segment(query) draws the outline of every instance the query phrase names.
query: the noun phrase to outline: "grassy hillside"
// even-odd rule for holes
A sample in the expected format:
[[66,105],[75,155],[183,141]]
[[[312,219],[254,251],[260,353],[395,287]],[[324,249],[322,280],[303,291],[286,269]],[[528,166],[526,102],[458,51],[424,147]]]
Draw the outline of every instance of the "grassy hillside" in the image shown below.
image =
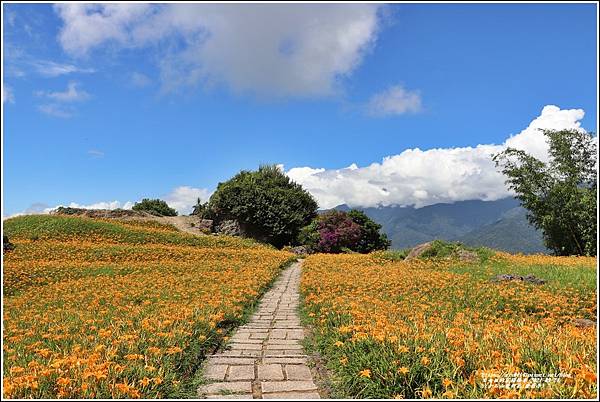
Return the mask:
[[228,329],[244,320],[249,310],[293,255],[245,239],[211,236],[199,237],[178,232],[173,227],[152,222],[106,221],[83,218],[45,215],[18,217],[4,221],[5,231],[17,248],[4,255],[4,366],[4,397],[21,398],[158,398],[186,396],[193,388],[195,372],[205,353],[209,353],[226,338]]
[[[475,246],[484,246],[511,252],[544,253],[548,251],[543,244],[541,234],[526,221],[524,209],[519,206],[519,201],[513,198],[507,198],[494,201],[483,201],[479,200],[461,201],[450,204],[441,203],[418,208],[393,206],[370,208],[361,208],[371,219],[382,225],[382,229],[392,241],[392,248],[401,249],[437,239],[456,241]],[[348,206],[342,205],[335,208],[348,211]]]
[[[305,319],[315,328],[309,345],[319,351],[331,370],[334,396],[341,398],[592,398],[597,397],[596,372],[596,327],[581,328],[575,325],[574,319],[596,320],[596,259],[585,257],[516,256],[500,253],[476,263],[439,259],[398,261],[376,252],[371,255],[312,255],[305,259],[301,287]],[[571,376],[547,387],[511,389],[498,386],[486,388],[483,380],[503,373],[565,374]],[[489,280],[502,273],[523,275],[532,274],[547,281],[543,286],[516,281],[496,283]]]
[[539,253],[547,253],[549,250],[544,246],[541,232],[537,230],[529,224],[526,218],[526,210],[522,208],[518,207],[505,212],[497,221],[478,228],[466,234],[455,239],[465,244],[473,246],[485,246],[510,252],[518,252],[530,254]]

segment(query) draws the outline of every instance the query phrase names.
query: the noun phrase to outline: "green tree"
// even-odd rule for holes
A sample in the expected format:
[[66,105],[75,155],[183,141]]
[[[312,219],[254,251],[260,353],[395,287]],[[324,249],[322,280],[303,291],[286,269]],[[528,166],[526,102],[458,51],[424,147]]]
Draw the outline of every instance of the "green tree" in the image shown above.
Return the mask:
[[228,181],[219,184],[209,201],[205,215],[218,223],[224,220],[237,220],[246,235],[272,244],[277,247],[295,243],[300,229],[307,224],[316,216],[317,204],[311,195],[298,184],[293,181],[274,165],[263,165],[256,171],[242,171]]
[[195,206],[194,204],[193,210],[190,215],[196,215],[200,217],[201,218],[205,218],[205,215],[207,211],[208,203],[209,202],[202,203],[200,198],[197,198],[197,202]]
[[597,223],[597,168],[596,145],[592,134],[576,130],[544,130],[549,146],[549,162],[545,163],[521,150],[510,148],[492,157],[495,163],[508,178],[506,182],[510,189],[514,190],[523,207],[528,210],[527,218],[532,225],[542,230],[546,246],[558,255],[596,255]]
[[146,198],[141,201],[135,204],[131,209],[138,211],[143,211],[159,216],[177,216],[177,211],[174,209],[169,207],[165,201],[158,199],[148,199]]
[[376,223],[372,220],[363,212],[359,210],[353,209],[348,212],[348,216],[357,224],[361,227],[361,235],[358,242],[355,246],[354,251],[361,253],[368,253],[377,250],[385,250],[392,244],[385,233],[380,233],[381,225]]

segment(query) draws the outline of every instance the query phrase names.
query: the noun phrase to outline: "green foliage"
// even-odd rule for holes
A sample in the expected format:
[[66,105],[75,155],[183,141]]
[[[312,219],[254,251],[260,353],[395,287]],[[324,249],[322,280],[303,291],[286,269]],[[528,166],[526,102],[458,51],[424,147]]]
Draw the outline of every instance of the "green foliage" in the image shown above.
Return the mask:
[[202,218],[205,218],[205,214],[207,214],[208,210],[208,202],[202,203],[200,198],[197,198],[197,202],[195,206],[193,208],[191,215],[196,215]]
[[431,242],[431,247],[423,252],[420,256],[420,258],[447,258],[451,257],[457,253],[461,249],[463,249],[463,247],[460,243],[448,242],[441,240],[435,240]]
[[376,223],[372,220],[362,211],[353,209],[348,212],[348,216],[361,227],[361,235],[357,245],[355,246],[353,250],[360,253],[368,253],[375,250],[386,250],[391,244],[391,243],[386,234],[380,232],[382,226]]
[[591,134],[574,130],[551,131],[546,129],[544,133],[548,139],[550,160],[547,164],[520,150],[509,148],[493,157],[495,163],[508,178],[506,182],[510,189],[514,190],[522,204],[528,211],[527,217],[530,223],[543,231],[546,246],[558,255],[596,255],[597,220],[597,170],[596,147]]
[[401,261],[405,259],[410,251],[410,249],[403,249],[401,250],[383,250],[377,251],[372,254],[374,258],[376,258],[387,261]]
[[215,192],[210,198],[205,216],[218,222],[225,220],[237,220],[245,235],[267,242],[279,248],[285,245],[295,243],[301,228],[310,222],[316,215],[317,204],[311,195],[298,184],[294,182],[274,165],[259,166],[258,171],[242,171],[228,181],[219,184]]
[[136,203],[131,209],[138,211],[143,211],[159,216],[177,216],[177,211],[174,209],[169,207],[165,201],[158,199],[148,199],[144,198],[141,202]]

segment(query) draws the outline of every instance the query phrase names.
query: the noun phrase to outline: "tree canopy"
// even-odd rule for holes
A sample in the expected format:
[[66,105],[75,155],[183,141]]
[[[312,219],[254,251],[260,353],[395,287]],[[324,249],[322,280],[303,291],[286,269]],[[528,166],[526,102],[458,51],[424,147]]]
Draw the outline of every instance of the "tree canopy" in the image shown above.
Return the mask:
[[146,198],[141,201],[135,204],[131,209],[139,211],[144,211],[150,213],[154,215],[163,216],[177,216],[177,211],[174,209],[169,207],[165,201],[158,199],[148,199]]
[[597,174],[598,164],[596,151],[597,147],[593,134],[578,130],[543,130],[549,145],[549,161],[545,163],[521,150],[510,148],[492,157],[496,164],[507,177],[506,182],[510,189],[514,190],[523,207],[528,210],[527,218],[532,225],[542,230],[546,246],[558,255],[596,255],[597,251],[596,241],[597,237]]
[[226,182],[220,183],[208,202],[204,216],[214,219],[217,223],[224,220],[236,220],[245,234],[256,239],[270,243],[277,247],[295,243],[300,229],[307,224],[316,216],[317,204],[311,195],[299,184],[294,182],[277,167],[273,165],[263,165],[256,171],[242,171]]

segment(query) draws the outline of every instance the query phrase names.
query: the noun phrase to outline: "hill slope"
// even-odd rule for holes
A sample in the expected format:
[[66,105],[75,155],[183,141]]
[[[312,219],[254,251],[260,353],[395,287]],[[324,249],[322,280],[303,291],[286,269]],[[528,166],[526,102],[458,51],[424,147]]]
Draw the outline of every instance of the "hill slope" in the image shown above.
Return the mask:
[[[371,208],[359,208],[375,221],[382,225],[382,229],[392,241],[392,248],[399,249],[406,248],[436,239],[460,241],[470,245],[480,245],[513,252],[536,253],[544,253],[549,251],[543,245],[541,233],[531,226],[525,218],[525,211],[513,197],[494,201],[473,200],[456,202],[451,204],[436,204],[420,208],[392,206]],[[341,211],[350,209],[346,204],[335,208]]]
[[197,384],[196,372],[203,356],[222,344],[229,329],[244,322],[250,310],[280,272],[282,265],[294,258],[292,254],[261,245],[251,240],[222,236],[196,236],[178,231],[175,227],[151,221],[123,221],[64,216],[36,215],[4,220],[4,231],[16,248],[4,253],[3,303],[4,345],[3,397],[28,399],[73,398],[84,399],[183,398],[195,395]]

